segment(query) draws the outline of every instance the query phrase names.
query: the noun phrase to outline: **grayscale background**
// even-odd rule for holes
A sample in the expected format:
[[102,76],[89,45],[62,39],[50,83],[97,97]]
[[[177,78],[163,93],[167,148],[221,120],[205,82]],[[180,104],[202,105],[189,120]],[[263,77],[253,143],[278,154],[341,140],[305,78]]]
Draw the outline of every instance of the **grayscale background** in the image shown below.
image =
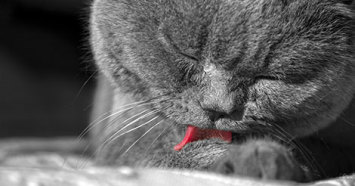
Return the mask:
[[94,71],[87,40],[88,36],[87,28],[88,24],[89,1],[81,0],[0,0],[0,137],[45,137],[77,135],[86,127],[91,107],[91,99],[94,86],[94,78],[90,78]]

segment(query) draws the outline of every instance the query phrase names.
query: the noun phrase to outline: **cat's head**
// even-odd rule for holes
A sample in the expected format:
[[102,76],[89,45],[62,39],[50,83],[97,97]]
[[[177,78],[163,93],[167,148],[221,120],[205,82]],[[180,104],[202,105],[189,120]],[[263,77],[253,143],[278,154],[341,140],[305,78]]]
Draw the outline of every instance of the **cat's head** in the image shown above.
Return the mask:
[[136,95],[137,99],[146,100],[158,96],[153,107],[160,109],[164,115],[178,123],[227,130],[240,131],[255,127],[248,121],[257,120],[277,124],[293,135],[306,135],[326,126],[338,116],[352,98],[354,91],[354,14],[350,7],[350,1],[330,0],[185,0],[99,0],[94,3],[92,21],[92,39],[96,60],[102,71],[124,91]]

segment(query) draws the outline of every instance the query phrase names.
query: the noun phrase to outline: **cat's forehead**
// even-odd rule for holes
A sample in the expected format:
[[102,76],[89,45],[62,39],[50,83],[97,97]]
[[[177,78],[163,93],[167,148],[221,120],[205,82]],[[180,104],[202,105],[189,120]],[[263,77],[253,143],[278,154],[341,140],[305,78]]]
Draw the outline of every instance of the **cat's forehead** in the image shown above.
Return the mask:
[[[279,42],[288,42],[292,40],[299,40],[305,38],[311,41],[327,37],[331,37],[341,27],[346,26],[347,22],[352,20],[351,13],[333,1],[315,0],[311,1],[303,0],[284,1],[282,0],[267,0],[263,1],[247,0],[226,0],[224,1],[214,1],[209,3],[197,1],[192,5],[185,1],[184,6],[175,6],[173,15],[170,10],[164,17],[162,23],[168,25],[166,32],[177,45],[185,52],[211,59],[214,61],[228,61],[237,59],[244,55],[248,58],[253,57],[253,61],[258,60],[263,60],[267,57],[263,50],[270,50]],[[249,54],[243,54],[247,48],[250,49]]]

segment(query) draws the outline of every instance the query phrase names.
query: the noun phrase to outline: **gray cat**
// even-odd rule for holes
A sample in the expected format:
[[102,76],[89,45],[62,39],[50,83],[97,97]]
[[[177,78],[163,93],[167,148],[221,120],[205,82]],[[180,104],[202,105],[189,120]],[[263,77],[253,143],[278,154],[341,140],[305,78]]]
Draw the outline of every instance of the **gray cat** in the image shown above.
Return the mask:
[[266,179],[280,179],[306,181],[337,176],[355,171],[355,131],[352,102],[355,87],[354,16],[350,1],[332,0],[95,0],[92,7],[91,24],[91,41],[96,62],[100,70],[92,127],[92,141],[98,164],[106,165],[120,165],[205,170],[231,175],[251,176]]

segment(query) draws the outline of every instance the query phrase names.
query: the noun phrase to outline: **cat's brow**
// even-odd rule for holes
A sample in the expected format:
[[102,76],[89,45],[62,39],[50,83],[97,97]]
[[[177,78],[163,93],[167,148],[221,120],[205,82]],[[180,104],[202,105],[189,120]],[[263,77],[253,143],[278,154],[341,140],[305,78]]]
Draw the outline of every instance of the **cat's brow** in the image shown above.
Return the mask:
[[168,35],[163,33],[164,32],[158,32],[158,40],[163,44],[165,49],[168,51],[172,52],[181,56],[185,58],[187,58],[194,61],[198,61],[199,59],[197,57],[190,54],[188,54],[180,49],[172,40]]

